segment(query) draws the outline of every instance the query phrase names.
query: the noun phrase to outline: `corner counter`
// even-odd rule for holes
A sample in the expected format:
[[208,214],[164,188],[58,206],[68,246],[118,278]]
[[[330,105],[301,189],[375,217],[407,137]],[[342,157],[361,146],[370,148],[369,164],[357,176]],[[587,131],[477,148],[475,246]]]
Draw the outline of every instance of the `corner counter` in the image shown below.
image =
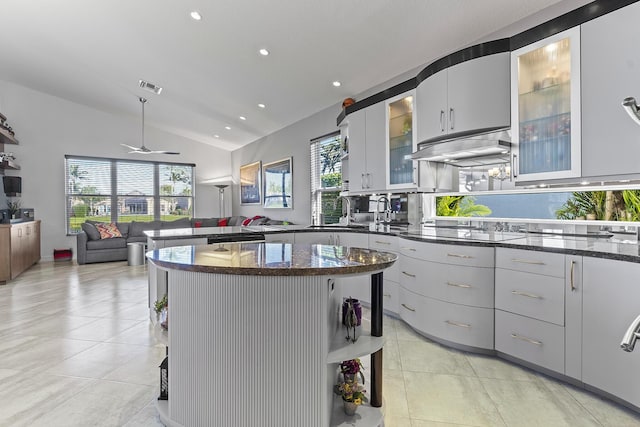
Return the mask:
[[[382,424],[382,330],[382,270],[391,266],[398,255],[373,250],[323,245],[251,242],[213,245],[171,247],[147,252],[150,263],[150,277],[167,284],[168,300],[169,400],[158,404],[161,420],[168,426],[213,425],[254,426],[263,425],[324,427],[342,425],[341,408],[334,404],[333,389],[340,361],[372,353],[371,380],[366,383],[372,405],[359,408],[352,425],[378,426]],[[337,276],[371,274],[372,298],[379,300],[379,307],[372,307],[372,335],[364,335],[353,345],[341,339],[340,310],[342,294]]]

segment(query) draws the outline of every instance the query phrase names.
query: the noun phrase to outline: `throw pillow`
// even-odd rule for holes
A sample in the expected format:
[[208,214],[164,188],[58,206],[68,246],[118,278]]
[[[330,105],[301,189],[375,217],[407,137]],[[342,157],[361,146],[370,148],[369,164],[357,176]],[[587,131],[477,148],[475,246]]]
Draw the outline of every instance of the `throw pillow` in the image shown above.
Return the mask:
[[122,235],[116,225],[116,224],[112,223],[106,224],[108,223],[100,223],[96,225],[96,229],[99,231],[101,239],[107,239],[111,238],[122,237]]
[[202,222],[200,221],[196,221],[194,224],[194,228],[201,228],[202,224]]
[[87,234],[88,240],[99,240],[101,239],[100,234],[94,224],[86,222],[81,224],[81,229]]
[[220,218],[222,219],[218,220],[217,226],[220,227],[229,225],[228,224],[228,219],[226,218]]

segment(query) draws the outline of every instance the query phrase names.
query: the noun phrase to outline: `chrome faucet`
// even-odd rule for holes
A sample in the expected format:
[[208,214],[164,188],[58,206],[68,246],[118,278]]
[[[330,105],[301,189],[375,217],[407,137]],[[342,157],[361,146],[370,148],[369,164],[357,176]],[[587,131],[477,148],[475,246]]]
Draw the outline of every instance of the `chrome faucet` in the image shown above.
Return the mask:
[[349,197],[343,196],[338,196],[334,201],[333,209],[335,210],[337,208],[337,204],[340,199],[342,199],[346,201],[346,224],[344,225],[350,225],[351,217],[351,200]]
[[640,316],[638,316],[631,324],[624,335],[621,343],[621,347],[624,351],[629,352],[633,352],[636,341],[640,336]]
[[379,214],[379,206],[381,201],[385,202],[384,203],[384,218],[383,222],[388,224],[391,220],[391,214],[390,201],[386,196],[382,196],[377,199],[376,210],[376,216],[375,223],[378,224],[380,223]]

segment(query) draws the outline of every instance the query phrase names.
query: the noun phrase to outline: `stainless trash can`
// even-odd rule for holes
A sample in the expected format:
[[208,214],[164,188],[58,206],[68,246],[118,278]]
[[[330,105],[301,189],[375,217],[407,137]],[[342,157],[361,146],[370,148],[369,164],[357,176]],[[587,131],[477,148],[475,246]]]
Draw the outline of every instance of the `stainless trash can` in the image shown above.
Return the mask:
[[128,265],[131,266],[145,265],[145,243],[139,242],[136,242],[127,244],[128,250]]

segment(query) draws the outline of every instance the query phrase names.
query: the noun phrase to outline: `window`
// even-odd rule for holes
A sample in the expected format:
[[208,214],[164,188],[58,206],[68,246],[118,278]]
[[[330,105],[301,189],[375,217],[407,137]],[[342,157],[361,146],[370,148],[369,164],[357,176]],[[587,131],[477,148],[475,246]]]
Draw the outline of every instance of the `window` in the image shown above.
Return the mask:
[[312,218],[312,224],[338,223],[342,210],[341,200],[336,204],[339,195],[342,190],[342,157],[341,138],[339,132],[317,138],[311,141],[311,184]]
[[66,202],[67,234],[74,234],[81,230],[81,224],[88,220],[107,222],[121,222],[163,220],[173,220],[183,217],[191,217],[193,212],[193,177],[195,164],[166,163],[66,156],[65,168],[66,172]]

